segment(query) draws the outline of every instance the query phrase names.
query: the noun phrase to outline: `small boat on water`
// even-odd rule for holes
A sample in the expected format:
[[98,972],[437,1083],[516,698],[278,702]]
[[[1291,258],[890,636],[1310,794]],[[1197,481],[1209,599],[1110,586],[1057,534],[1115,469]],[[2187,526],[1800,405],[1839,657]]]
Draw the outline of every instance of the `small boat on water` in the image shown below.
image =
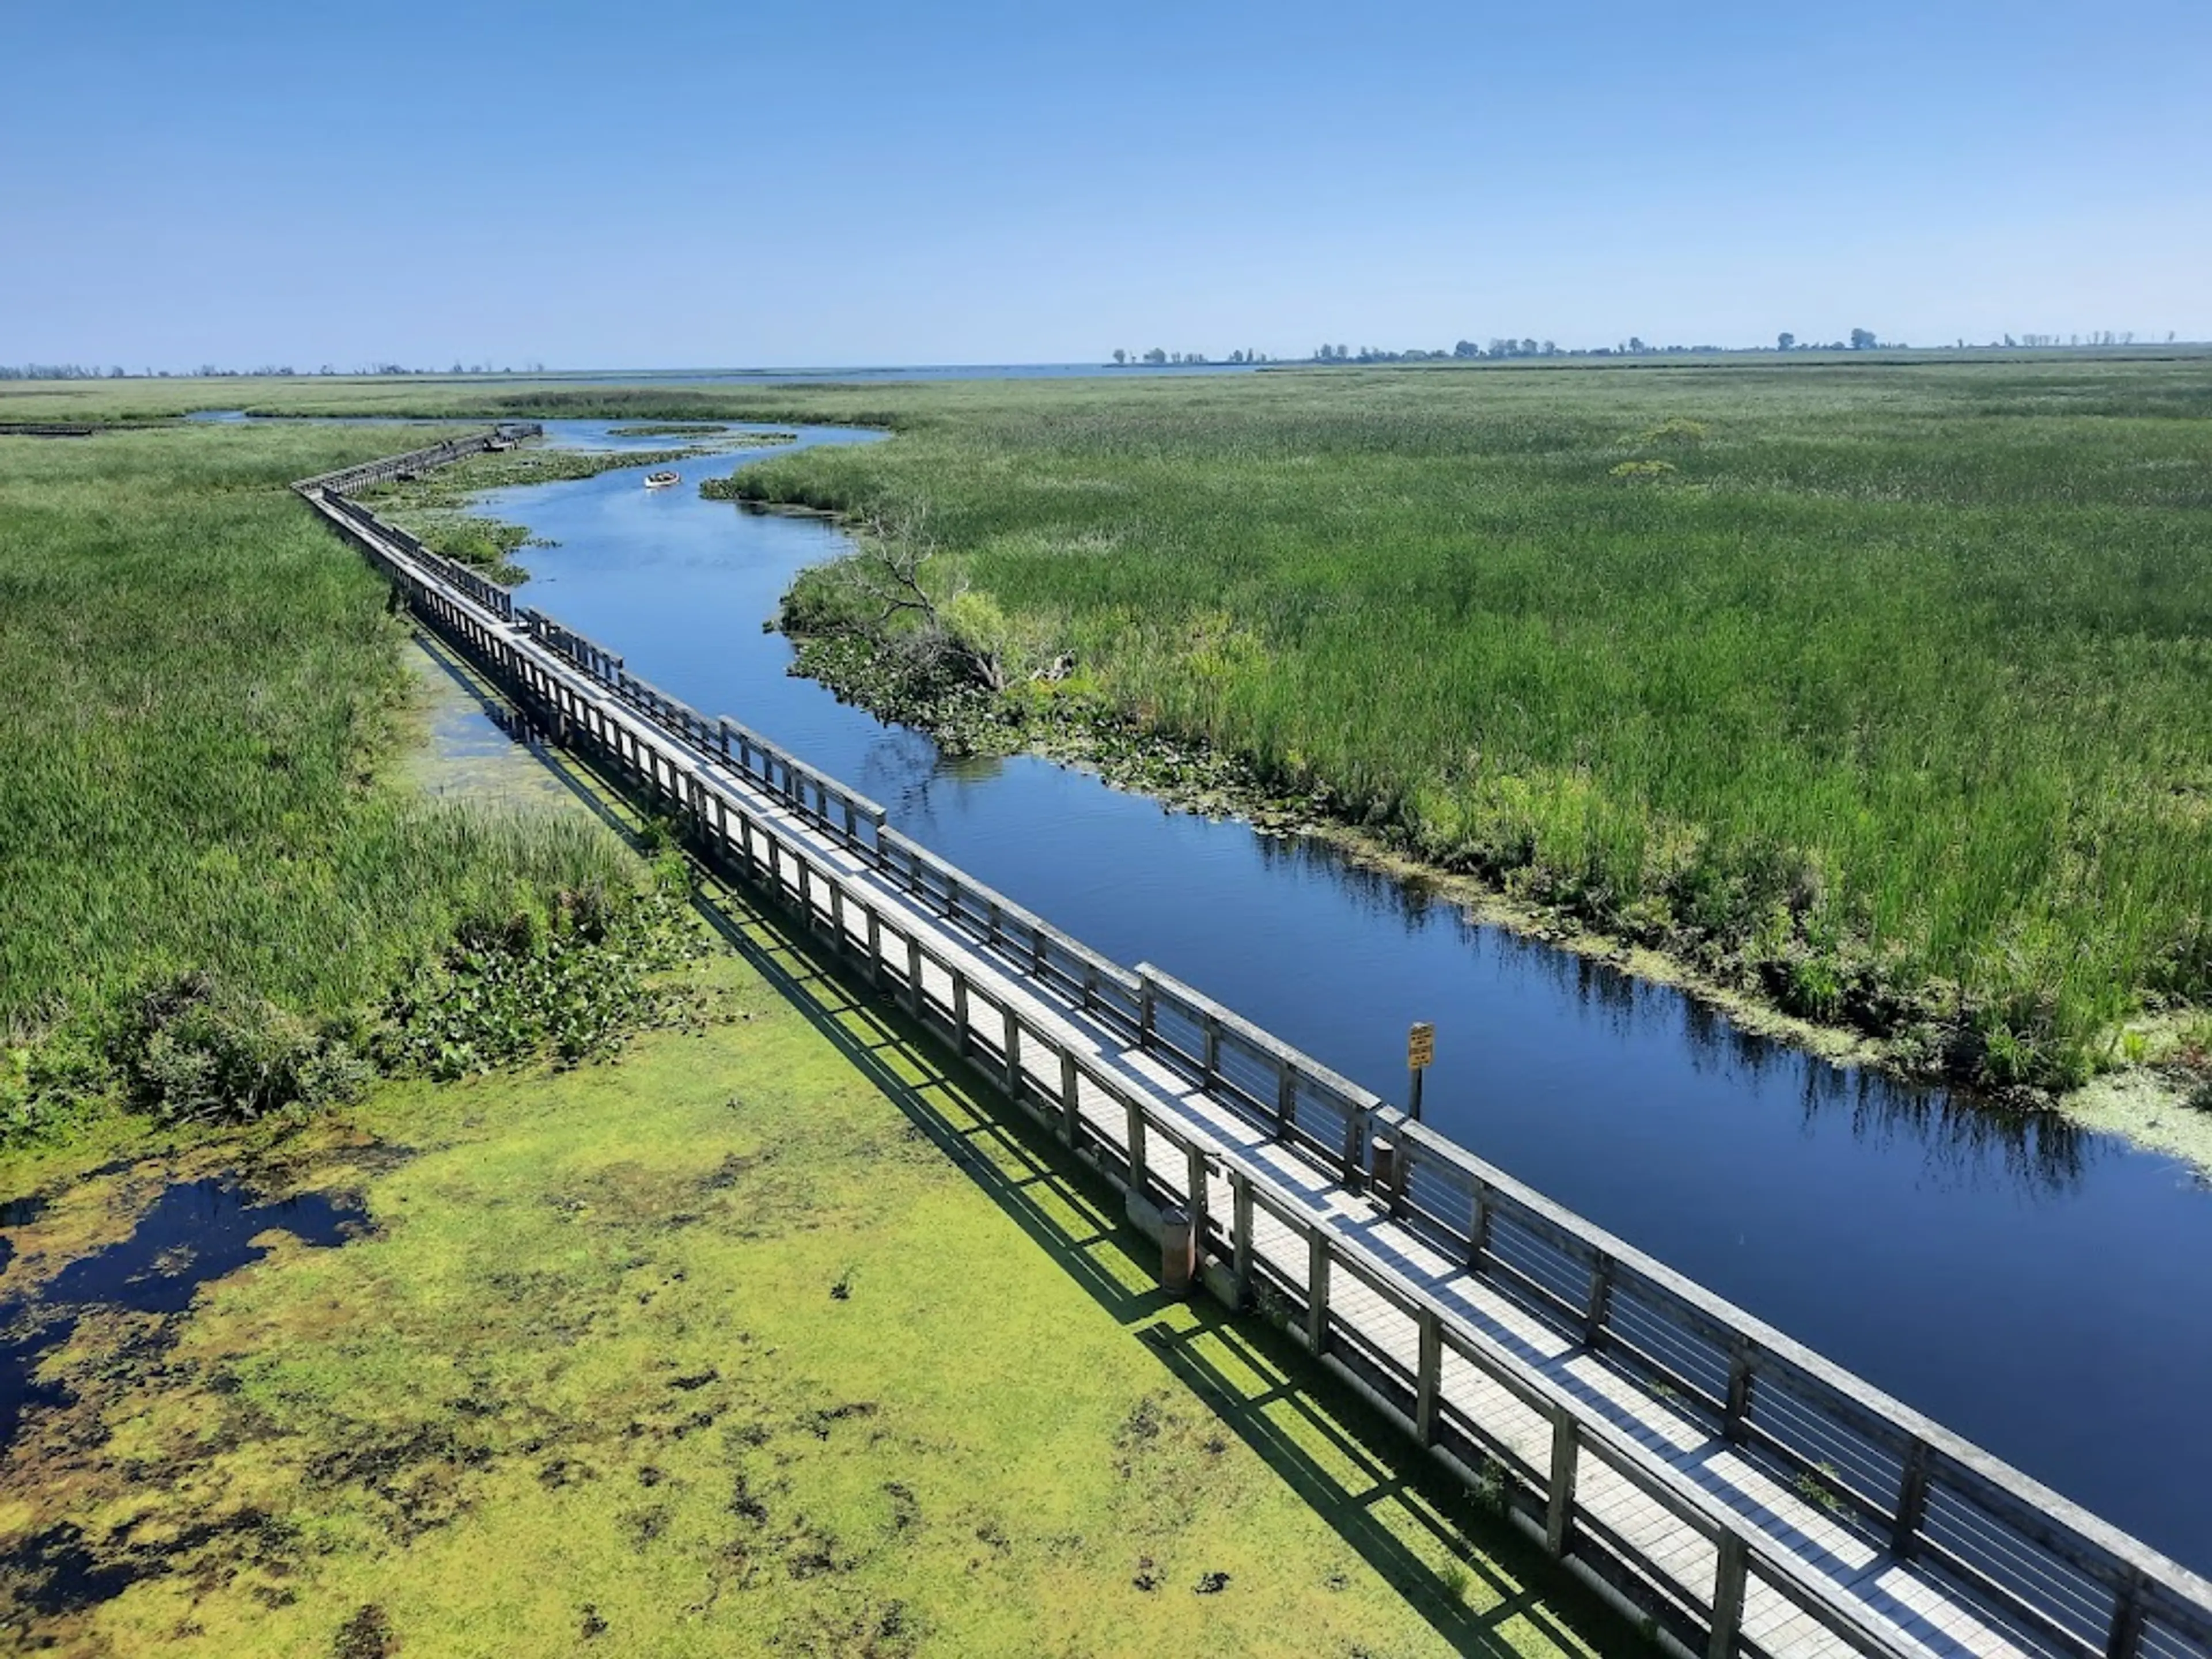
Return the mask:
[[649,489],[665,489],[680,483],[680,475],[673,471],[659,471],[647,475],[644,481],[645,487]]

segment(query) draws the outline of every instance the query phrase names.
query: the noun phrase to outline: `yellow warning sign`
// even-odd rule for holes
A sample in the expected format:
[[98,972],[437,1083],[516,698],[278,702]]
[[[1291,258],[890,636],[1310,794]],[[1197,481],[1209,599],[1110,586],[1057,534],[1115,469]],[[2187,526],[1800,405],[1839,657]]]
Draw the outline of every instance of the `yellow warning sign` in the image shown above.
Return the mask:
[[1429,1023],[1416,1023],[1411,1026],[1408,1038],[1407,1061],[1409,1068],[1418,1070],[1433,1063],[1435,1049],[1435,1031],[1433,1024]]

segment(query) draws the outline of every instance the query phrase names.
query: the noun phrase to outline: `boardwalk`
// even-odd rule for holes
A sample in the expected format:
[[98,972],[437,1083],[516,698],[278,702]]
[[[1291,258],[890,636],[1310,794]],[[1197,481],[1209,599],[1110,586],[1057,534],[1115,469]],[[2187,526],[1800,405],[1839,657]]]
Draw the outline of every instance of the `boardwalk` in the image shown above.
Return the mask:
[[301,493],[393,577],[419,615],[463,647],[553,735],[684,817],[703,858],[774,895],[1125,1191],[1132,1220],[1163,1240],[1190,1234],[1206,1289],[1291,1331],[1424,1446],[1675,1650],[1709,1655],[2212,1655],[2212,1586],[1397,1112],[1166,975],[1107,960],[888,828],[882,810],[728,719],[708,719],[629,674],[623,660],[375,520],[342,490],[469,451],[465,443],[302,484]]

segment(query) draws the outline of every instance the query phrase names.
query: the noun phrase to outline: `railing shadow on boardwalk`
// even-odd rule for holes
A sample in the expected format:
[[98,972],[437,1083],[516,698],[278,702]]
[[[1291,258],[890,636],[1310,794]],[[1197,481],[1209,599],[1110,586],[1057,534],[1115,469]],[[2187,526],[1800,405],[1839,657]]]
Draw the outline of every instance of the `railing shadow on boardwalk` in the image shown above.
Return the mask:
[[[1621,1620],[1427,1459],[1408,1455],[1403,1438],[1259,1315],[1236,1316],[1202,1295],[1181,1303],[1146,1285],[1158,1255],[1123,1218],[1119,1194],[1017,1109],[998,1099],[939,1039],[783,917],[717,876],[702,874],[694,894],[706,923],[1105,1311],[1139,1337],[1191,1397],[1245,1443],[1458,1652],[1500,1656],[1519,1653],[1504,1627],[1519,1621],[1565,1650],[1616,1650],[1633,1641]],[[583,805],[635,849],[651,845],[647,823],[609,779],[568,752],[530,740],[528,722],[434,638],[424,647],[453,682],[534,753]],[[1404,1530],[1421,1532],[1466,1575],[1466,1591],[1455,1588],[1382,1517],[1395,1506]]]

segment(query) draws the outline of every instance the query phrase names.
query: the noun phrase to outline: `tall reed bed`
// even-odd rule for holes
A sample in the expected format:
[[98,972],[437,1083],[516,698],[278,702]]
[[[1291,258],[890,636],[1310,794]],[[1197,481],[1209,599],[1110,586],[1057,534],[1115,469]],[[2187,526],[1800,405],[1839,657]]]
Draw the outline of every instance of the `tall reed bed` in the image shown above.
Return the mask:
[[422,439],[417,430],[182,428],[63,442],[0,438],[0,675],[9,712],[0,725],[0,1014],[19,1102],[29,1071],[77,1071],[60,1081],[97,1085],[118,1033],[182,983],[323,1033],[354,1031],[412,963],[442,949],[463,919],[544,912],[563,891],[622,892],[637,884],[635,861],[590,826],[436,805],[379,783],[379,758],[409,736],[402,623],[388,613],[386,586],[288,494],[284,481]]
[[1894,1036],[1911,1056],[1993,1083],[2071,1084],[2115,1052],[2115,1027],[2148,1006],[2212,999],[2212,362],[1304,374],[1165,382],[964,384],[765,394],[739,412],[781,420],[874,412],[905,430],[899,443],[776,457],[739,475],[746,494],[922,523],[955,572],[1082,660],[1129,714],[1243,754],[1285,785],[1327,787],[1347,816],[1416,849],[1758,984],[1790,1008]]

